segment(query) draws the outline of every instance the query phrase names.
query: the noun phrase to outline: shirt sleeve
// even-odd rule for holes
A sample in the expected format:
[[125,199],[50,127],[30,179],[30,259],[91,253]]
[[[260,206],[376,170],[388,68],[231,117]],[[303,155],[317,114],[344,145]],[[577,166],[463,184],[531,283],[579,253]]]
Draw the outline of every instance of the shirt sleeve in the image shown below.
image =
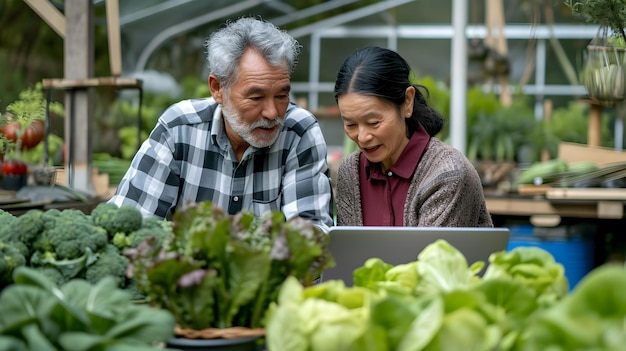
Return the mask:
[[319,227],[327,233],[334,222],[332,214],[333,200],[330,175],[327,159],[327,147],[319,124],[315,123],[308,128],[290,151],[287,157],[283,182],[283,201],[282,210],[288,220],[296,216],[311,220]]
[[133,158],[131,165],[122,179],[114,195],[109,201],[119,206],[129,204],[138,208],[144,216],[155,215],[165,219],[176,205],[179,183],[179,171],[173,158],[174,151],[171,136],[163,122],[160,118],[158,124]]

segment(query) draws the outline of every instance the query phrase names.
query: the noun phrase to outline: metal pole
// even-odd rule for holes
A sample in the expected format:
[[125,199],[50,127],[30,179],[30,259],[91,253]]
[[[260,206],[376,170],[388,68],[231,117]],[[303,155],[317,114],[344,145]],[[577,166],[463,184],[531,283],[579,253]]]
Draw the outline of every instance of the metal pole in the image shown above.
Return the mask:
[[453,0],[452,15],[452,19],[454,34],[451,41],[452,45],[451,52],[452,56],[451,65],[451,70],[450,129],[451,145],[464,153],[466,152],[466,103],[467,81],[467,47],[466,36],[467,14],[467,0]]

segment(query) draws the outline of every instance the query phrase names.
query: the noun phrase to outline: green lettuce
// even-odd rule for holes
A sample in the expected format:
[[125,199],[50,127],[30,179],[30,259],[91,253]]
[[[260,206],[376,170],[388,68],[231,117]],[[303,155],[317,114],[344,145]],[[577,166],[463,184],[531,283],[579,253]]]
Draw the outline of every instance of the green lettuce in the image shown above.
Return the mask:
[[393,266],[377,258],[371,258],[353,272],[354,287],[346,287],[342,281],[331,280],[312,286],[305,286],[290,278],[282,287],[276,302],[272,303],[267,315],[267,347],[274,351],[288,350],[325,351],[341,350],[412,351],[428,350],[447,351],[466,350],[477,351],[578,350],[617,350],[626,343],[624,328],[626,312],[626,270],[622,267],[611,273],[621,277],[591,276],[581,282],[573,294],[569,295],[563,266],[556,262],[551,254],[541,248],[519,247],[509,252],[498,252],[491,255],[486,269],[484,262],[468,263],[462,253],[445,241],[437,241],[425,248],[417,257],[416,261]]

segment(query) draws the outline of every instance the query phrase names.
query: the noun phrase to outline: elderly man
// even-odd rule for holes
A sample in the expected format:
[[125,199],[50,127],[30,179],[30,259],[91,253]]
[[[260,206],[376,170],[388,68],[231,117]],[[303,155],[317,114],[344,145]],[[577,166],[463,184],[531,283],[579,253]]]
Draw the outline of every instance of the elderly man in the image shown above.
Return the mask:
[[210,74],[207,81],[213,97],[181,101],[168,108],[160,117],[156,126],[133,159],[131,166],[120,183],[115,194],[109,201],[118,205],[131,204],[140,209],[144,215],[153,215],[166,218],[188,202],[211,201],[231,214],[244,210],[253,212],[258,217],[270,211],[281,210],[287,219],[301,217],[310,220],[326,231],[333,225],[332,206],[333,199],[329,174],[326,143],[317,120],[311,113],[290,101],[290,78],[301,47],[296,40],[270,23],[259,19],[245,17],[229,23],[209,36],[205,44]]

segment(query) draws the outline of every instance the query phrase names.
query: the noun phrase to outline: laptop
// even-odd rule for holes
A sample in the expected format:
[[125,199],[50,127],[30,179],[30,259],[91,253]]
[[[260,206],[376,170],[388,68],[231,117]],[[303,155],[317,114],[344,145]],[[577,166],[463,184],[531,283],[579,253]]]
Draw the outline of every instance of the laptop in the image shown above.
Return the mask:
[[444,239],[464,255],[469,265],[477,261],[482,261],[488,264],[489,257],[492,253],[506,250],[510,234],[508,228],[428,227],[417,227],[337,226],[331,228],[329,232],[329,250],[335,261],[335,267],[326,269],[322,275],[321,281],[338,279],[343,280],[346,286],[353,286],[353,271],[364,264],[367,259],[377,257],[390,264],[394,265],[416,261],[419,254],[425,247],[439,239]]

